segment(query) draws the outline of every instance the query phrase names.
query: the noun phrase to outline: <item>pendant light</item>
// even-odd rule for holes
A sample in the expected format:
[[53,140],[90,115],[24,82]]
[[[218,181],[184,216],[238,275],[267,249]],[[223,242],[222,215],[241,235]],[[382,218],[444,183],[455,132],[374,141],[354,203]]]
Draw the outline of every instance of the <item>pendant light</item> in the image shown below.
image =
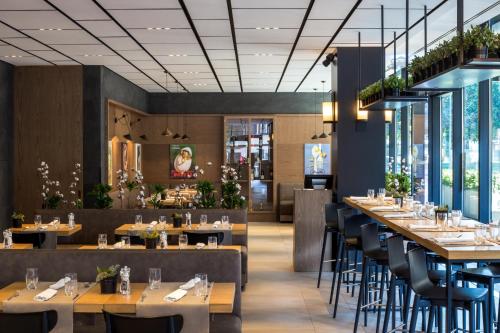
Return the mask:
[[318,139],[317,130],[316,118],[317,114],[316,109],[316,93],[317,89],[315,88],[313,88],[314,92],[314,124],[315,129],[314,134],[311,138],[313,140],[314,140]]
[[[166,125],[165,130],[160,134],[163,136],[168,137],[172,136],[173,133],[172,132],[169,128],[169,121],[168,110],[167,108],[166,117]],[[164,72],[166,76],[165,86],[165,90],[169,91],[168,90],[168,72],[165,70]]]
[[[325,105],[328,109],[328,104],[330,108],[331,111],[331,102],[326,102],[325,103],[324,97],[325,89],[324,84],[325,86],[325,81],[323,80],[321,81],[322,85],[322,112],[324,113],[325,109]],[[328,137],[328,136],[325,132],[325,123],[323,120],[323,130],[321,134],[320,133],[319,138],[323,139]],[[326,105],[324,104],[326,103]],[[331,115],[331,112],[330,113]]]

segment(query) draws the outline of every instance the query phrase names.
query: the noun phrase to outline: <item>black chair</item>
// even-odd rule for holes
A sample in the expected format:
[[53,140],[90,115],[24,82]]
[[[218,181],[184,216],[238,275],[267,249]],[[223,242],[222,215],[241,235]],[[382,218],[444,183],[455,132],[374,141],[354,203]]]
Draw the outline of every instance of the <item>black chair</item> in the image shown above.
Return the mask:
[[201,243],[208,244],[208,238],[211,237],[217,237],[217,244],[222,244],[222,243],[224,239],[224,232],[200,233],[184,231],[184,234],[186,234],[188,238],[188,244],[191,245],[196,245],[197,243]]
[[148,333],[180,333],[183,327],[183,317],[180,315],[150,318],[143,318],[131,316],[115,314],[104,311],[103,312],[106,328],[106,333],[135,333],[139,332]]
[[0,332],[19,333],[24,333],[28,332],[33,333],[48,333],[56,326],[58,318],[57,312],[53,310],[48,311],[27,313],[4,313],[0,312]]
[[40,249],[45,241],[46,237],[46,233],[44,232],[35,232],[33,233],[13,233],[12,236],[13,243],[26,244],[33,244],[33,247],[36,248]]
[[[430,279],[427,270],[427,261],[425,249],[415,249],[408,252],[408,256],[410,271],[410,281],[411,287],[415,294],[409,332],[414,333],[418,315],[418,310],[423,306],[427,306],[424,302],[430,303],[431,309],[429,312],[428,332],[430,332],[433,325],[435,309],[439,314],[442,307],[447,307],[446,287],[438,286],[434,285]],[[468,288],[448,286],[451,290],[451,295],[453,309],[448,309],[454,313],[453,325],[457,323],[455,310],[459,308],[469,311],[469,333],[476,332],[476,307],[482,304],[483,310],[483,327],[486,327],[485,332],[488,332],[487,289],[481,288]],[[441,327],[441,322],[437,324]]]
[[324,259],[328,234],[332,234],[332,242],[333,246],[336,242],[334,242],[334,238],[338,241],[338,213],[337,211],[338,205],[334,203],[325,204],[325,222],[321,253],[320,266],[318,275],[317,288],[319,288],[321,280],[323,268],[323,264],[326,262],[330,262],[335,261],[334,259],[325,261]]

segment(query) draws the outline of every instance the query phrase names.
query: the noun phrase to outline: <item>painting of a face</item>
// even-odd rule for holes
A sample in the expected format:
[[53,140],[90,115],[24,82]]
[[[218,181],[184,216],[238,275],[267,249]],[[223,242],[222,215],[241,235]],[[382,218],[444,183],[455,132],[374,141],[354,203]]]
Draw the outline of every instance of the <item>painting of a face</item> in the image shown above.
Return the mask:
[[182,145],[177,144],[170,146],[170,174],[171,178],[194,178],[194,168],[195,164],[194,162],[195,146],[190,144]]

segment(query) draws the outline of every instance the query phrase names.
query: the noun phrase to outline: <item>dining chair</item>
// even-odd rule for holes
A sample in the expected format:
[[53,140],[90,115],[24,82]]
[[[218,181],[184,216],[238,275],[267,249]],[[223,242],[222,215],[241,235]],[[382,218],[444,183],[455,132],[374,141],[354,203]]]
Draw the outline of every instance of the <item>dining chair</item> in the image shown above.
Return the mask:
[[135,333],[142,332],[147,333],[151,332],[160,333],[180,333],[183,327],[183,318],[181,315],[177,315],[160,317],[146,318],[124,315],[111,313],[104,311],[103,312],[106,328],[106,333]]
[[[332,245],[338,244],[339,233],[338,226],[338,215],[337,210],[340,205],[333,203],[325,204],[325,221],[323,237],[322,244],[322,248],[320,262],[320,266],[318,275],[317,288],[321,287],[320,286],[323,269],[323,264],[326,262],[333,262],[337,260],[335,259],[324,260],[325,253],[328,236],[330,233],[332,236]],[[338,241],[333,242],[335,238]],[[332,253],[333,258],[334,253]],[[333,245],[332,248],[333,251]]]
[[8,313],[0,312],[0,332],[19,333],[24,333],[28,332],[33,333],[48,333],[56,326],[58,318],[57,312],[53,309],[48,311],[25,313]]
[[188,237],[188,244],[191,245],[196,245],[197,243],[201,243],[208,244],[208,238],[211,237],[217,237],[217,244],[222,244],[222,243],[224,239],[224,234],[225,233],[221,232],[201,233],[185,231],[183,233],[187,235]]
[[13,233],[12,236],[13,243],[26,244],[33,244],[33,247],[36,248],[40,249],[45,241],[46,237],[46,233],[44,232],[35,232],[33,233]]

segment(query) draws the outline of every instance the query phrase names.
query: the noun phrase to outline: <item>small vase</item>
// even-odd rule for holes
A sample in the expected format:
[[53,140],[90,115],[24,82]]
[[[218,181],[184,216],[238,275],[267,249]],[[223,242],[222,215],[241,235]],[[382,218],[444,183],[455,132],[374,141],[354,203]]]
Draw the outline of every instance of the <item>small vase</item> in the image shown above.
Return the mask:
[[12,224],[13,228],[21,228],[22,226],[23,221],[19,219],[12,219]]
[[157,238],[145,238],[145,243],[146,249],[155,249],[157,248],[157,244],[158,240]]
[[111,278],[107,278],[100,281],[100,286],[101,294],[114,294],[116,293],[117,285],[117,277],[113,277]]

